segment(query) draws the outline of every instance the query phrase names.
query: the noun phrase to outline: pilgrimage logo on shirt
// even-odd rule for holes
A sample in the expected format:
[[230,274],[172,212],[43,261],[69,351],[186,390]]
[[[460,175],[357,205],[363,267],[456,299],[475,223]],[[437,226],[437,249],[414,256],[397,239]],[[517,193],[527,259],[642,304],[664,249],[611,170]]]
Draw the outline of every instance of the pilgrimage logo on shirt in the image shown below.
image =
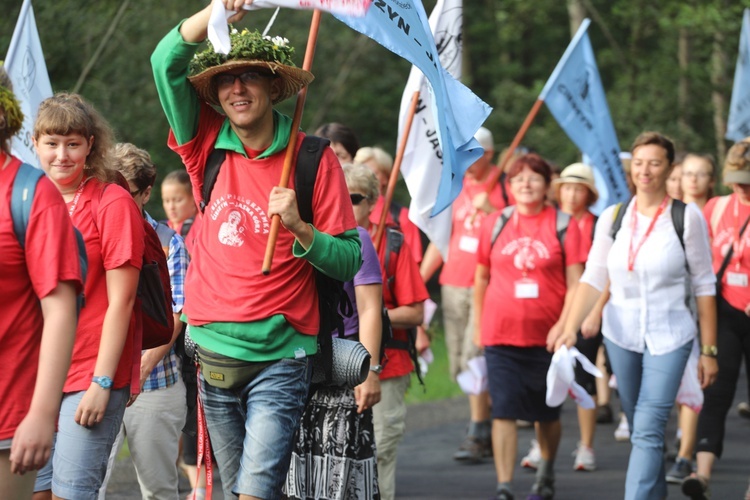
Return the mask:
[[501,251],[502,255],[510,256],[513,255],[513,259],[514,267],[522,271],[532,270],[536,268],[536,263],[538,259],[550,259],[550,252],[544,243],[530,237],[521,237],[506,244]]
[[221,221],[218,236],[219,242],[227,246],[236,247],[242,246],[245,242],[246,237],[250,234],[268,234],[270,229],[270,221],[264,209],[256,203],[240,195],[229,193],[213,201],[210,206],[210,217],[212,221]]

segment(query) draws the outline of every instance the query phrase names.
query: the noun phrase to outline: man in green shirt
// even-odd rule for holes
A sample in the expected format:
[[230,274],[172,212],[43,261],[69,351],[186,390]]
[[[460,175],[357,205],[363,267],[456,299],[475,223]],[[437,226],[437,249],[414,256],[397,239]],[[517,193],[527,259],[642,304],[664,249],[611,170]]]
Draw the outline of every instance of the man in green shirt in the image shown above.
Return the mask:
[[[310,73],[293,66],[287,40],[262,36],[256,32],[232,30],[232,49],[226,58],[210,48],[196,55],[197,48],[206,38],[211,5],[184,21],[163,38],[151,58],[157,89],[171,128],[169,146],[180,155],[190,175],[197,201],[204,204],[203,222],[186,279],[184,314],[200,353],[230,364],[240,364],[247,375],[230,387],[211,376],[202,378],[201,395],[213,448],[222,475],[225,498],[278,498],[288,470],[292,442],[307,395],[311,368],[308,357],[316,352],[319,323],[313,267],[341,281],[351,280],[361,264],[360,243],[344,177],[334,153],[329,149],[322,156],[312,202],[315,226],[300,219],[294,190],[278,186],[289,137],[296,132],[298,148],[303,134],[291,130],[291,120],[274,109],[273,105],[294,95],[314,78]],[[272,216],[279,215],[283,226],[278,236],[273,272],[265,277],[260,271]],[[225,150],[224,160],[209,200],[202,200],[201,192],[207,159],[214,149]],[[228,0],[239,13],[228,21],[235,22],[244,17],[243,0]]]

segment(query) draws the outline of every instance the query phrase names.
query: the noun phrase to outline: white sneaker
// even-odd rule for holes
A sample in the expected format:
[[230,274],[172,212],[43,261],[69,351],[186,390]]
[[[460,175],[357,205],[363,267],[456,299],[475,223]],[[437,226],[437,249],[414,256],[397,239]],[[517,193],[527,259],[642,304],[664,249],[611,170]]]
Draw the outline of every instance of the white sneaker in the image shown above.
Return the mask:
[[596,470],[596,463],[594,450],[592,448],[585,446],[581,443],[578,443],[578,447],[574,453],[575,458],[574,463],[574,470],[579,471],[592,471]]
[[630,431],[628,422],[626,416],[622,413],[620,421],[618,426],[614,432],[614,436],[617,441],[629,441],[630,437]]
[[541,457],[541,453],[539,445],[536,439],[532,439],[530,448],[528,454],[521,459],[520,465],[525,468],[536,470],[538,468]]

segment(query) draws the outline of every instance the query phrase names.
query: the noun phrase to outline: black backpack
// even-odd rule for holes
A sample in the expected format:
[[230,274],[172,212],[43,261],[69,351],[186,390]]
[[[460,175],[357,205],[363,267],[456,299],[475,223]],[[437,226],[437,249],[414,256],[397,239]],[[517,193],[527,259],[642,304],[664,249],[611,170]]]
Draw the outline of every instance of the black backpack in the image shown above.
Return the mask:
[[[673,199],[671,209],[671,216],[674,227],[683,250],[685,249],[684,238],[684,225],[686,204],[680,200],[677,199]],[[610,237],[614,240],[621,227],[626,210],[623,211],[624,203],[620,202],[615,206],[613,214],[613,222],[609,233]]]
[[[393,330],[387,312],[385,304],[383,304],[382,320],[383,324],[383,330],[381,342],[381,364],[385,365],[387,361],[385,354],[385,348],[400,349],[407,351],[414,366],[414,370],[421,385],[425,385],[419,368],[418,355],[416,347],[416,341],[417,331],[414,327],[406,329],[407,335],[407,341],[395,339],[393,335]],[[395,301],[395,294],[393,286],[395,278],[395,262],[402,248],[404,240],[404,236],[402,232],[394,227],[386,227],[385,236],[385,240],[386,248],[384,265],[386,273],[386,282],[383,286],[387,286]]]
[[[319,300],[320,325],[318,339],[319,349],[324,361],[326,381],[332,381],[332,332],[337,331],[342,338],[344,331],[343,316],[350,317],[353,313],[353,307],[343,287],[344,283],[328,276],[314,268],[315,281]],[[295,188],[299,213],[302,220],[311,224],[315,223],[312,205],[314,187],[321,158],[330,143],[327,139],[307,135],[303,140],[296,159]],[[209,156],[206,164],[200,209],[202,213],[208,204],[222,164],[226,155],[226,150],[216,148]]]
[[[568,214],[556,209],[556,234],[563,256],[563,261],[565,256],[565,240],[568,228],[572,217]],[[515,205],[511,205],[504,208],[501,214],[496,221],[491,234],[491,246],[494,245],[500,234],[512,216],[515,210]]]

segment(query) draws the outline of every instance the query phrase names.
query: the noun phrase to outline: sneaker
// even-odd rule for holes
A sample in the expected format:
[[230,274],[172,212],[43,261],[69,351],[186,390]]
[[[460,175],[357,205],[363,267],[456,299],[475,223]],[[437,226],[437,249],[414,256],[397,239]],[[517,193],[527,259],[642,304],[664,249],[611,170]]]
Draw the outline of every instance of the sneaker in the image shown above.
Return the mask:
[[537,480],[532,487],[530,494],[527,496],[527,500],[552,500],[554,497],[554,478],[545,477]]
[[627,419],[623,413],[620,419],[619,425],[614,432],[614,438],[618,441],[622,442],[630,440],[630,432],[629,425]]
[[536,439],[531,439],[531,445],[529,451],[526,456],[521,459],[520,465],[525,468],[536,470],[538,466],[541,459],[541,453],[539,445]]
[[692,500],[708,500],[711,498],[710,491],[707,480],[699,475],[692,475],[683,480],[681,488],[684,495],[688,497]]
[[497,490],[494,500],[514,500],[514,496],[511,491],[510,491],[506,489]]
[[484,458],[492,456],[492,447],[490,439],[482,439],[472,436],[467,436],[454,454],[453,456],[454,460],[469,463],[478,463]]
[[574,454],[575,458],[574,463],[574,470],[579,471],[592,471],[596,470],[596,463],[594,450],[591,448],[579,443],[577,448]]
[[750,404],[747,402],[742,402],[737,405],[737,410],[739,415],[744,418],[750,419]]
[[678,457],[675,462],[666,475],[666,482],[673,484],[681,484],[692,472],[692,463],[687,459]]
[[596,424],[608,424],[613,422],[613,414],[610,405],[606,404],[607,405],[596,406]]

